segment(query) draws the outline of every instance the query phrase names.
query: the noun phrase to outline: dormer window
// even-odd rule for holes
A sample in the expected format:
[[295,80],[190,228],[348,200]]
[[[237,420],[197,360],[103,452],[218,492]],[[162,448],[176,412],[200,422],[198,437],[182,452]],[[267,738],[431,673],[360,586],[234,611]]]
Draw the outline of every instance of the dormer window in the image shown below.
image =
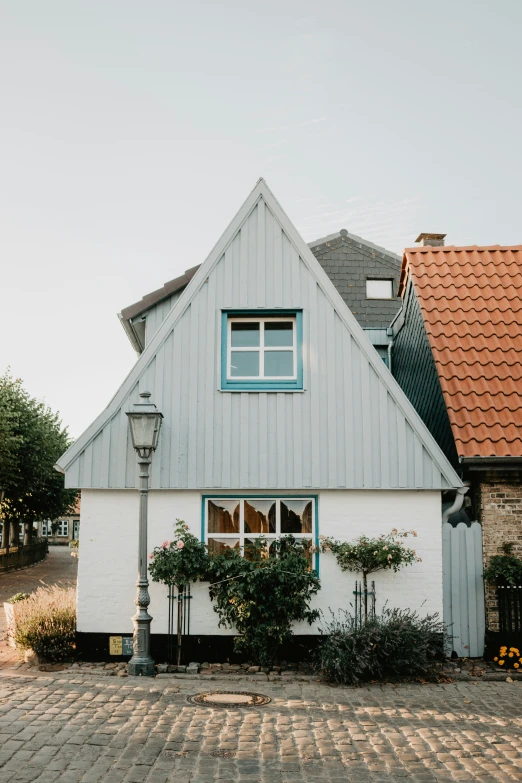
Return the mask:
[[223,313],[222,356],[222,390],[237,391],[273,390],[278,391],[302,389],[302,311],[280,311],[276,313],[263,311],[235,311]]
[[393,280],[389,279],[366,279],[366,299],[393,299]]

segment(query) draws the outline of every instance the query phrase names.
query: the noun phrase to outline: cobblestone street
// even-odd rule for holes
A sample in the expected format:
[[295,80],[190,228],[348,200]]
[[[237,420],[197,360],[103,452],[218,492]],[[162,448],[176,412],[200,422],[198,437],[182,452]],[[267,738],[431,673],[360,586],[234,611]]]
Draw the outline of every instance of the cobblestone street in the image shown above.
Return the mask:
[[196,706],[188,702],[187,695],[210,690],[228,689],[247,690],[254,684],[219,680],[204,682],[178,678],[149,680],[62,672],[27,676],[5,669],[0,678],[0,779],[3,783],[37,781],[44,783],[94,783],[98,781],[138,783],[190,783],[259,781],[263,783],[349,781],[356,783],[407,780],[414,782],[477,781],[492,782],[522,780],[522,685],[517,683],[375,686],[359,689],[333,688],[317,683],[256,683],[258,691],[273,698],[268,706],[252,708],[213,708]]

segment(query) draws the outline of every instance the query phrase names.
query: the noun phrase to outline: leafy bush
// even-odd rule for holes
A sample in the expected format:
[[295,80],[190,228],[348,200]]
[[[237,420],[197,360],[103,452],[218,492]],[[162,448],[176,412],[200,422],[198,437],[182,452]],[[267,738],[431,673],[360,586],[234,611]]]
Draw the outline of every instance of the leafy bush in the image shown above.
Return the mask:
[[153,581],[169,585],[174,585],[181,587],[187,583],[206,578],[209,560],[205,545],[189,532],[188,526],[181,520],[177,520],[175,531],[175,537],[173,541],[164,541],[161,546],[155,547],[149,557],[151,561],[149,565],[149,571]]
[[296,621],[305,620],[310,624],[319,617],[317,610],[310,610],[311,597],[321,588],[317,574],[310,570],[310,548],[308,544],[289,536],[270,542],[270,556],[267,558],[267,543],[261,536],[247,549],[245,558],[235,549],[228,550],[223,554],[211,557],[209,573],[211,598],[216,602],[214,608],[220,618],[219,625],[235,628],[239,634],[234,641],[235,649],[262,666],[270,666],[277,658],[282,645],[290,640],[292,633],[291,624]]
[[522,584],[522,560],[512,554],[514,544],[511,542],[507,542],[502,545],[503,554],[493,556],[484,571],[484,578],[488,583],[506,582],[511,585]]
[[40,658],[54,662],[64,661],[73,657],[75,646],[76,616],[76,592],[74,587],[62,588],[58,586],[51,587],[40,587],[26,599],[16,604],[15,615],[16,628],[14,635],[16,646],[23,650],[32,649]]
[[25,600],[30,597],[29,593],[20,592],[15,594],[9,599],[8,598],[8,602],[12,604]]
[[445,629],[437,614],[422,617],[409,610],[385,609],[380,616],[371,617],[360,625],[346,612],[341,612],[339,616],[334,615],[321,632],[326,635],[315,654],[316,668],[330,681],[343,684],[358,684],[363,681],[410,676],[422,676],[429,673],[434,659],[443,655]]

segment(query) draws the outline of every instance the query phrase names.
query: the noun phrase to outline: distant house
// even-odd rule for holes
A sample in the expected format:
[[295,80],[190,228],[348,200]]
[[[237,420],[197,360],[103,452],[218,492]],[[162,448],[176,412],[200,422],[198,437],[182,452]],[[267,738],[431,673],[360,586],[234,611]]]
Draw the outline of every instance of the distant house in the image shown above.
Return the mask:
[[[421,246],[405,250],[399,290],[404,304],[393,325],[392,373],[453,466],[470,487],[464,512],[455,522],[480,523],[482,536],[482,557],[462,550],[460,562],[447,563],[447,569],[455,574],[472,569],[481,572],[481,558],[487,564],[492,555],[500,554],[503,542],[513,543],[515,554],[522,555],[522,246],[458,247],[444,245],[444,235],[425,235],[420,236]],[[489,585],[486,590],[487,629],[498,632],[499,622],[495,591]],[[469,590],[458,609],[459,613],[477,611],[469,603],[481,598],[482,585],[479,580],[477,591]]]
[[[462,482],[369,342],[341,294],[282,209],[263,179],[259,181],[204,263],[161,291],[122,312],[123,326],[141,356],[105,410],[58,461],[68,487],[82,488],[82,553],[79,562],[78,615],[78,650],[87,653],[95,648],[108,654],[110,634],[131,633],[138,550],[138,473],[126,414],[146,390],[164,415],[158,447],[152,459],[148,522],[148,550],[171,537],[178,517],[214,551],[243,546],[247,539],[293,533],[317,544],[320,533],[349,541],[363,533],[373,536],[388,533],[393,528],[417,528],[415,546],[422,560],[401,572],[376,574],[377,604],[412,608],[424,613],[442,611],[441,526],[443,496],[452,501]],[[205,585],[196,586],[191,603],[190,636],[207,661],[233,632],[220,628]],[[350,607],[354,576],[341,572],[331,554],[316,554],[314,562],[323,583],[314,605],[324,610]],[[167,591],[162,585],[150,585],[153,643],[156,650],[168,628]],[[295,628],[297,636],[320,633],[317,626]]]
[[63,515],[55,520],[46,520],[38,522],[38,535],[47,539],[50,544],[64,545],[68,545],[70,541],[79,539],[81,504],[79,497],[73,512],[67,515]]
[[[401,257],[345,230],[346,229],[309,243],[309,247],[376,349],[384,363],[388,365],[388,347],[391,341],[389,325],[401,307],[401,299],[398,294],[401,266]],[[146,295],[139,301],[122,310],[120,317],[123,326],[135,350],[140,354],[144,349],[200,267],[196,265],[180,276],[168,282],[162,287]]]

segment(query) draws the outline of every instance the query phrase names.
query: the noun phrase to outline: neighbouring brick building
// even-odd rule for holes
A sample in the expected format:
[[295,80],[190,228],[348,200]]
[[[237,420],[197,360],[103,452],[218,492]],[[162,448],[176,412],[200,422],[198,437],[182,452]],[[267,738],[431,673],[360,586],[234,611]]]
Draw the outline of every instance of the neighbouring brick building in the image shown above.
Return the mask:
[[[478,521],[482,527],[482,549],[484,565],[493,555],[502,554],[502,543],[514,542],[513,554],[522,558],[522,362],[522,246],[464,247],[444,246],[444,235],[420,235],[421,246],[405,250],[399,290],[404,304],[393,324],[392,372],[447,457],[470,487],[465,507],[469,521]],[[499,626],[495,587],[485,585],[486,627],[489,632],[498,632]]]

